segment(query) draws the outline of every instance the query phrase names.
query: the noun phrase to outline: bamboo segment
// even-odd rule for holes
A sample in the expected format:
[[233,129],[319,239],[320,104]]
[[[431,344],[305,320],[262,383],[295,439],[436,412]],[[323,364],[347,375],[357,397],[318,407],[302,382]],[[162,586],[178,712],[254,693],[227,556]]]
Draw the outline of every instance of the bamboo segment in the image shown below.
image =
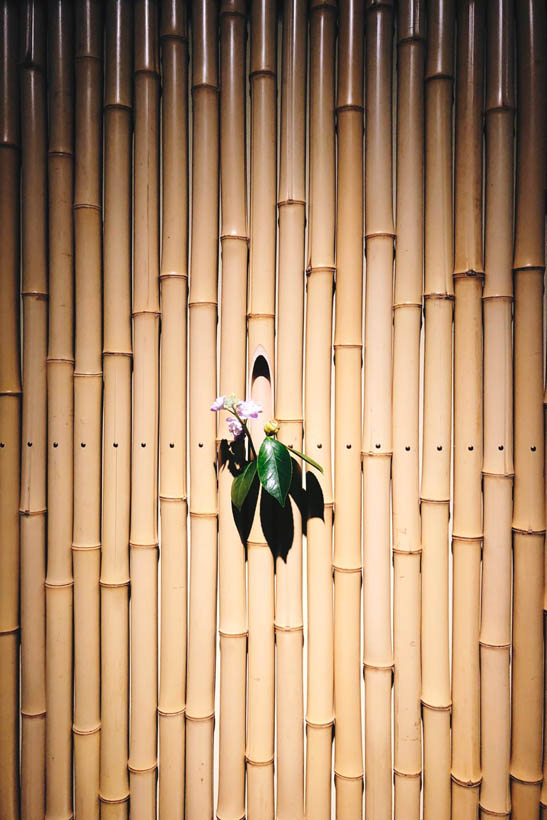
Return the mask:
[[[251,11],[250,91],[251,98],[250,205],[250,234],[248,300],[248,351],[249,395],[264,407],[264,419],[273,415],[275,295],[276,241],[276,7],[274,0],[253,0]],[[247,774],[247,820],[274,820],[274,571],[273,556],[266,543],[257,516],[248,540],[248,692],[246,754]]]
[[509,782],[510,738],[511,568],[511,541],[513,462],[512,296],[513,160],[513,122],[514,118],[512,9],[510,3],[494,1],[488,4],[487,33],[486,152],[485,284],[483,296],[484,338],[484,447],[483,480],[484,533],[480,643],[481,697],[481,754],[482,780],[479,804],[485,818],[493,812],[508,814],[511,808]]
[[[220,96],[222,220],[220,234],[222,253],[222,286],[220,364],[220,394],[243,396],[245,392],[246,338],[247,258],[248,251],[246,195],[245,138],[245,70],[246,4],[241,0],[222,0],[220,11]],[[222,820],[238,820],[245,815],[245,742],[246,654],[247,646],[245,554],[232,516],[231,495],[232,474],[220,465],[219,477],[219,630],[221,660],[220,679],[219,763],[219,780],[217,815]],[[226,437],[225,429],[220,429],[219,439]],[[221,425],[225,420],[225,414],[221,414]]]
[[425,197],[425,274],[424,295],[425,311],[423,435],[421,499],[422,541],[422,689],[424,756],[424,777],[423,820],[446,820],[450,819],[450,711],[451,707],[449,651],[448,536],[450,476],[452,388],[453,238],[452,215],[452,121],[453,49],[454,3],[437,1],[429,7],[425,97],[426,108]]
[[105,149],[104,174],[104,329],[103,361],[104,381],[103,486],[101,588],[101,638],[102,652],[100,792],[101,816],[107,820],[122,820],[128,816],[129,787],[127,766],[128,752],[128,667],[129,615],[128,606],[129,560],[131,417],[131,235],[132,42],[132,5],[126,0],[112,0],[107,4],[106,25],[106,66],[104,112]]
[[182,0],[168,0],[162,4],[161,29],[163,84],[162,129],[163,172],[161,289],[162,323],[160,416],[160,510],[162,531],[161,570],[161,629],[159,715],[159,816],[182,820],[184,813],[184,752],[185,728],[187,572],[186,425],[186,348],[188,217],[187,109],[188,57],[186,7]]
[[48,171],[49,181],[49,325],[47,371],[48,395],[48,512],[47,526],[48,546],[46,588],[46,707],[46,818],[72,818],[72,688],[73,598],[72,558],[73,492],[73,381],[74,359],[73,336],[74,322],[73,241],[72,214],[73,192],[73,93],[72,70],[73,46],[73,6],[64,0],[49,3],[48,37],[50,90]]
[[130,756],[129,761],[131,803],[131,816],[135,818],[152,818],[156,816],[157,681],[158,615],[157,579],[158,541],[157,523],[158,487],[157,463],[158,459],[159,297],[159,97],[158,8],[153,0],[139,0],[134,7],[134,34],[135,40],[134,79],[135,127],[134,144],[134,204],[133,237],[134,256],[133,331],[134,372],[133,381],[133,429],[131,459],[131,513],[130,536],[131,610]]
[[213,748],[216,636],[217,520],[216,477],[216,417],[208,411],[212,396],[216,395],[218,211],[218,90],[216,41],[217,9],[213,0],[195,0],[193,7],[193,64],[192,68],[193,128],[192,222],[190,280],[190,491],[191,541],[186,746],[186,817],[191,820],[213,817]]
[[0,557],[0,820],[19,820],[19,561],[19,483],[21,456],[21,431],[20,416],[21,404],[19,304],[19,127],[17,61],[17,4],[7,0],[0,5],[0,282],[0,438],[0,527],[3,535]]
[[335,361],[334,510],[334,658],[335,754],[336,818],[362,818],[363,765],[360,674],[361,524],[361,409],[363,232],[363,57],[364,13],[363,4],[350,0],[341,0],[339,8],[339,75],[337,105],[338,139],[337,255],[335,333],[334,337]]
[[47,400],[46,373],[48,276],[47,271],[47,156],[45,77],[46,36],[44,4],[36,2],[26,2],[20,6],[22,46],[20,77],[21,88],[22,202],[21,219],[22,239],[23,354],[22,453],[20,495],[21,581],[21,705],[22,727],[21,750],[21,818],[43,817],[45,808],[45,715],[46,711],[45,674],[45,582]]
[[306,817],[331,820],[332,739],[334,722],[333,675],[332,515],[333,511],[331,448],[331,396],[332,308],[335,255],[335,138],[334,125],[335,99],[334,95],[336,16],[336,3],[324,5],[321,1],[312,4],[310,10],[310,180],[309,185],[310,219],[308,242],[305,386],[306,453],[323,465],[323,474],[308,469],[308,489],[311,494],[318,485],[324,498],[323,518],[310,518],[307,526],[308,652],[306,722],[307,746],[306,769]]
[[513,639],[511,765],[512,789],[512,815],[516,820],[537,815],[542,782],[543,640],[544,575],[543,562],[545,534],[544,427],[541,405],[542,384],[543,322],[542,301],[544,286],[545,251],[544,202],[545,163],[546,51],[545,5],[531,1],[517,5],[518,63],[518,122],[515,250],[513,263],[515,295],[514,320],[514,448],[515,468],[513,522]]
[[419,820],[422,754],[421,745],[420,689],[421,683],[420,665],[421,537],[419,501],[419,430],[420,342],[423,278],[423,235],[424,101],[423,97],[425,13],[424,3],[406,2],[399,7],[399,56],[397,168],[397,247],[394,305],[393,371],[393,502],[394,599],[393,606],[394,632],[394,795],[396,820]]

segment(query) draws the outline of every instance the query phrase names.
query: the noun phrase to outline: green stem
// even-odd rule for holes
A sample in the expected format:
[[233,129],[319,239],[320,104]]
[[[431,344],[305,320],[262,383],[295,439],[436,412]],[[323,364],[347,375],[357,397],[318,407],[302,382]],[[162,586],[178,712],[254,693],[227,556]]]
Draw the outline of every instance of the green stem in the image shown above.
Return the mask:
[[257,459],[257,455],[254,446],[251,435],[248,429],[246,421],[240,418],[236,410],[229,408],[225,408],[233,415],[234,415],[241,425],[247,437],[248,437],[250,449],[255,461]]

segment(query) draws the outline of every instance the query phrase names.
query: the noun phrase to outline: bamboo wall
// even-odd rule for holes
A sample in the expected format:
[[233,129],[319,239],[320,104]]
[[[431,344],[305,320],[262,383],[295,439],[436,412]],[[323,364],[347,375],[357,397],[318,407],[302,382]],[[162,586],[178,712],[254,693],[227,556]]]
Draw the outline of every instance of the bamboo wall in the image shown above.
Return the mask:
[[[153,820],[330,820],[547,819],[547,736],[545,716],[545,349],[546,11],[543,0],[192,0],[0,0],[0,820]],[[229,471],[222,461],[225,415],[208,411],[217,393],[259,401],[265,413],[250,429],[257,445],[266,419],[278,418],[280,440],[320,462],[325,473],[307,467],[302,481],[316,500],[305,522],[293,500],[294,536],[287,558],[272,556],[258,513],[243,545],[232,517]]]

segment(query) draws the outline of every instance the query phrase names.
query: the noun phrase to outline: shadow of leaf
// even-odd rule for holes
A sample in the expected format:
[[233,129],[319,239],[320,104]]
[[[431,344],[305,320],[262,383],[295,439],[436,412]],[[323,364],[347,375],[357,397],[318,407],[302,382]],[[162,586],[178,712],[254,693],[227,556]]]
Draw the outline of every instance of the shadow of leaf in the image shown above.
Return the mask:
[[222,438],[220,443],[219,452],[219,469],[227,468],[234,477],[240,474],[246,465],[244,441],[242,439],[231,441]]
[[232,511],[234,520],[243,546],[245,550],[245,557],[247,560],[247,543],[252,526],[255,513],[260,485],[258,475],[256,475],[240,511],[232,503]]
[[291,503],[286,503],[284,509],[268,492],[262,491],[260,503],[260,518],[263,532],[274,558],[274,569],[276,557],[281,557],[285,563],[292,544],[294,535],[294,524]]
[[321,486],[315,474],[310,471],[306,471],[306,489],[307,511],[307,519],[318,518],[324,521],[324,498]]

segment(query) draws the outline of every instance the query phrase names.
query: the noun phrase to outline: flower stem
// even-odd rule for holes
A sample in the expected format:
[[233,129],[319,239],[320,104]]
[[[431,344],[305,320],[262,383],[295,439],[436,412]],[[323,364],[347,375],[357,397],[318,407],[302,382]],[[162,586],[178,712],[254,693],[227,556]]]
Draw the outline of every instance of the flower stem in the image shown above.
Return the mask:
[[250,449],[255,461],[257,459],[257,455],[254,446],[251,435],[248,429],[246,421],[240,418],[236,410],[230,408],[226,408],[229,412],[233,414],[240,423],[247,437],[248,437]]

